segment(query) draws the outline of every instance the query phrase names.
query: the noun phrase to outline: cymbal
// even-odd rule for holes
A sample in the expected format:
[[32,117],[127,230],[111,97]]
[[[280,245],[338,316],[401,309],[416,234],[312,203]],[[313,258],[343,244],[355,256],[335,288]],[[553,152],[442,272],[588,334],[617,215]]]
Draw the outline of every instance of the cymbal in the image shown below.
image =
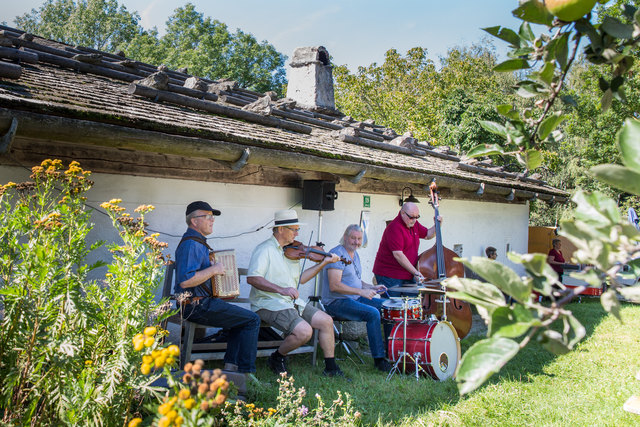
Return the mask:
[[416,286],[394,286],[396,287],[387,288],[387,292],[396,292],[413,293],[417,295],[418,293],[418,289],[420,289]]
[[444,290],[436,288],[430,287],[421,287],[417,290],[421,293],[439,293],[444,294],[445,292]]

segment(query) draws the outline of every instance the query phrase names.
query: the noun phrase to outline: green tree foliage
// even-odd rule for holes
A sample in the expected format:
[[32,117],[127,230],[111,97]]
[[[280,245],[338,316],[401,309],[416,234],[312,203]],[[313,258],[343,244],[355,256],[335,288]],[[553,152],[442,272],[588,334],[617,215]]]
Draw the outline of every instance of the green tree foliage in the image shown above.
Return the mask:
[[31,12],[15,18],[16,25],[25,31],[66,43],[73,44],[114,52],[120,44],[127,42],[141,32],[141,28],[138,23],[141,17],[135,12],[129,12],[124,5],[119,6],[117,0],[47,0],[38,10],[33,8]]
[[240,86],[263,92],[274,90],[281,94],[285,79],[284,64],[286,57],[265,41],[259,43],[252,35],[239,30],[232,34],[224,23],[207,17],[196,11],[194,5],[188,4],[176,10],[168,20],[166,34],[158,39],[156,31],[141,33],[122,47],[129,56],[140,61],[166,65],[174,69],[186,67],[191,74],[211,79],[227,78],[238,81]]
[[154,207],[141,205],[136,211],[140,216],[136,218],[125,213],[116,200],[104,205],[122,239],[120,243],[108,244],[112,259],[102,280],[91,280],[88,273],[106,263],[87,264],[86,258],[101,242],[88,246],[85,240],[93,227],[85,202],[85,194],[91,187],[90,172],[82,170],[75,161],[65,170],[59,160],[45,160],[41,165],[33,168],[32,182],[0,185],[0,305],[3,309],[0,324],[0,409],[3,425],[121,425],[128,412],[138,406],[142,397],[153,392],[149,387],[151,381],[140,372],[138,361],[131,344],[133,336],[150,322],[156,321],[162,312],[155,301],[155,291],[162,278],[162,250],[166,245],[149,236],[144,228],[144,214]]
[[67,43],[113,52],[122,50],[132,59],[157,65],[164,64],[173,69],[186,68],[193,75],[210,79],[231,79],[237,81],[240,86],[262,92],[273,90],[281,95],[286,81],[284,65],[286,57],[265,41],[259,42],[250,34],[239,30],[231,33],[225,24],[197,12],[194,5],[189,3],[177,9],[168,20],[165,34],[161,38],[156,28],[145,30],[139,25],[140,17],[136,12],[129,12],[124,5],[118,6],[118,0],[48,0],[41,7],[15,19],[16,26],[28,32]]
[[[462,358],[456,379],[461,393],[469,393],[481,385],[534,338],[552,353],[560,354],[572,351],[585,335],[585,328],[564,305],[588,286],[599,287],[606,286],[601,298],[603,308],[620,319],[620,298],[635,302],[640,301],[640,286],[636,283],[640,274],[640,232],[621,215],[617,201],[598,191],[588,192],[578,189],[571,199],[575,206],[570,219],[561,220],[559,234],[569,239],[577,248],[570,261],[586,265],[585,269],[569,274],[585,284],[574,289],[566,288],[548,264],[546,254],[507,254],[511,261],[522,265],[528,275],[522,276],[500,263],[477,257],[463,262],[487,282],[463,278],[451,278],[443,281],[452,291],[449,296],[474,303],[489,324],[488,338],[472,345]],[[520,96],[539,99],[535,104],[541,111],[497,108],[506,119],[505,123],[485,123],[486,128],[505,138],[505,146],[516,145],[520,155],[528,167],[532,165],[530,153],[552,151],[560,140],[558,128],[566,118],[554,103],[562,97],[561,91],[569,76],[582,36],[588,36],[584,49],[586,59],[593,64],[606,64],[609,75],[597,75],[597,83],[600,93],[582,105],[573,101],[579,112],[593,115],[589,130],[601,130],[594,135],[583,135],[586,140],[606,136],[624,110],[616,112],[616,100],[625,101],[625,88],[630,86],[634,60],[632,53],[639,44],[634,34],[640,33],[640,13],[633,7],[626,7],[623,14],[631,23],[604,17],[601,25],[592,25],[590,14],[574,22],[563,22],[553,18],[540,0],[525,0],[512,13],[524,21],[518,32],[503,27],[493,27],[486,30],[511,45],[510,59],[494,67],[497,71],[530,70],[529,60],[544,61],[516,84]],[[615,137],[618,156],[610,156],[609,160],[619,160],[618,164],[599,164],[588,169],[599,181],[634,196],[640,196],[640,121],[627,118]],[[536,37],[530,29],[529,23],[542,24],[552,29],[551,35]],[[473,155],[482,155],[497,148],[482,146],[472,149]],[[534,292],[551,300],[551,305],[543,304],[532,296]],[[593,150],[593,162],[607,150],[607,146],[602,151]],[[504,292],[514,299],[507,305],[501,297]],[[593,98],[598,100],[601,111],[592,110]]]
[[350,73],[346,66],[339,66],[334,70],[336,103],[343,112],[359,119],[374,118],[376,122],[390,127],[401,133],[410,131],[420,140],[436,145],[447,145],[460,151],[466,151],[480,143],[496,144],[500,139],[480,126],[482,120],[499,120],[495,107],[509,99],[517,101],[507,90],[516,80],[511,76],[493,73],[493,67],[497,64],[495,53],[489,44],[475,44],[470,47],[460,47],[449,50],[447,56],[440,59],[440,69],[428,58],[426,49],[419,47],[410,49],[404,57],[394,49],[387,51],[383,65],[373,64],[367,67],[360,67],[356,73]]

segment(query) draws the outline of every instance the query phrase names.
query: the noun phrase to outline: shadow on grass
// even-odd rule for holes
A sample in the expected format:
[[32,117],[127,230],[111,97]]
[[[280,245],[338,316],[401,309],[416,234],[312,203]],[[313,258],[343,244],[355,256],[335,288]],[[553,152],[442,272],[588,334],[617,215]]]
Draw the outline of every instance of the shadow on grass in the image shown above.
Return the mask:
[[[320,395],[326,406],[330,406],[339,391],[350,395],[354,408],[362,413],[363,425],[384,424],[394,424],[408,417],[430,412],[449,409],[461,400],[454,380],[438,382],[428,377],[421,377],[418,381],[414,377],[396,374],[387,382],[387,374],[375,370],[371,357],[365,357],[365,364],[345,358],[345,353],[338,351],[338,363],[351,381],[340,378],[327,378],[322,375],[324,364],[320,351],[317,367],[311,366],[311,355],[294,355],[289,358],[289,367],[295,382],[294,387],[299,388],[304,387],[306,394],[302,404],[311,408],[317,407],[316,393]],[[523,381],[531,381],[535,376],[546,375],[544,367],[554,360],[555,356],[545,350],[538,343],[534,342],[521,350],[516,357],[509,362],[501,372],[491,378],[486,384],[495,384],[503,379]],[[278,377],[270,371],[266,364],[266,358],[262,358],[257,361],[257,376],[263,385],[250,385],[248,399],[259,407],[268,408],[277,406],[278,386]],[[597,298],[595,299],[583,299],[581,303],[572,303],[568,307],[585,327],[588,339],[606,315]],[[484,337],[476,335],[468,337],[461,341],[462,352]],[[562,323],[558,322],[555,328],[560,328]]]

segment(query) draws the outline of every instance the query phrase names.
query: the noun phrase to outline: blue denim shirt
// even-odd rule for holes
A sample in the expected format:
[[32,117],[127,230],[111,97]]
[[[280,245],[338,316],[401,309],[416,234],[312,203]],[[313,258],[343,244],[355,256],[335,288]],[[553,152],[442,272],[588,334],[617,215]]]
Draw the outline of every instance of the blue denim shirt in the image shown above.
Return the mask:
[[[209,258],[209,250],[205,245],[193,240],[186,240],[178,246],[175,255],[175,266],[176,264],[174,293],[179,294],[187,291],[192,293],[193,296],[208,296],[205,290],[198,286],[191,288],[183,289],[179,284],[193,277],[197,271],[203,270],[211,265]],[[206,240],[206,236],[189,227],[182,237],[193,236],[199,237]],[[210,279],[208,279],[205,286],[211,287]]]

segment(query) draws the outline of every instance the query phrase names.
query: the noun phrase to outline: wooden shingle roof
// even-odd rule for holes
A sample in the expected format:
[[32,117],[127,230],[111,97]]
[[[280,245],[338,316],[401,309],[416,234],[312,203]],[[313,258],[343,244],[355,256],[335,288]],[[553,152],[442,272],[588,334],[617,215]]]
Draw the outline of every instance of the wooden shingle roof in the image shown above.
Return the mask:
[[[541,181],[495,168],[489,164],[467,161],[443,147],[434,147],[370,122],[358,122],[337,112],[318,112],[297,107],[290,99],[277,99],[273,93],[263,94],[237,87],[234,82],[200,79],[182,72],[161,69],[111,54],[68,45],[32,36],[15,29],[0,26],[0,132],[6,135],[0,143],[0,156],[10,154],[25,159],[49,151],[48,157],[65,154],[80,157],[98,153],[135,152],[143,164],[145,156],[155,156],[155,164],[162,157],[171,166],[192,158],[192,166],[210,170],[210,174],[198,175],[202,179],[216,179],[221,173],[212,173],[211,161],[226,166],[228,180],[244,167],[313,172],[342,183],[345,191],[378,190],[397,194],[396,189],[406,185],[424,187],[435,177],[439,185],[462,197],[476,198],[490,195],[502,202],[522,202],[536,198],[553,202],[566,201],[568,194]],[[111,168],[117,172],[115,156]],[[170,166],[163,173],[172,176]],[[380,181],[394,185],[380,185]]]

